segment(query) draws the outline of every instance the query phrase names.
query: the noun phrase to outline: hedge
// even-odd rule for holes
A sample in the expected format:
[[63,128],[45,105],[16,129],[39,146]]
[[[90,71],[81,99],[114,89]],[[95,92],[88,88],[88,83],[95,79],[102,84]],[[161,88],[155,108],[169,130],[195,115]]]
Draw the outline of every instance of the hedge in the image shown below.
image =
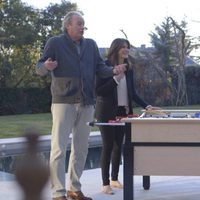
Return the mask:
[[[50,112],[51,102],[51,98],[50,87],[46,88],[19,88],[15,89],[11,88],[0,88],[0,115],[20,114],[37,113],[43,113]],[[200,67],[187,67],[185,71],[187,88],[188,99],[189,105],[200,104],[200,87],[199,83],[200,79]],[[163,90],[158,83],[154,88],[149,89],[147,85],[140,89],[139,93],[143,94],[145,101],[149,102],[153,105],[166,106],[172,106],[170,105],[166,105],[167,100],[164,98],[163,100]],[[154,91],[155,95],[151,93]]]

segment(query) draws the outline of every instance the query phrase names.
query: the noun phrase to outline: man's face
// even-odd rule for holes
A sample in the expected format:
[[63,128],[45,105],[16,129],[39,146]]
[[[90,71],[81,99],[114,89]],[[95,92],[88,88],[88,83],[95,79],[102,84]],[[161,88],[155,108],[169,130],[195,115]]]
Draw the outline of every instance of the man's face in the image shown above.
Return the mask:
[[82,17],[78,15],[73,15],[71,21],[67,26],[67,28],[66,26],[69,36],[73,39],[71,40],[78,41],[83,37],[84,31],[84,21]]

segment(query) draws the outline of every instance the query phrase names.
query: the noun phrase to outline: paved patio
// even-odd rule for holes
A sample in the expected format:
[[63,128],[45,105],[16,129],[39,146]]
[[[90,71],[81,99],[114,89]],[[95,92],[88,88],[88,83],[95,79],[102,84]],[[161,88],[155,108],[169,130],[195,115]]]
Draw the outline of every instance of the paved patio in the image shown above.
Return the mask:
[[[200,177],[188,176],[189,177],[177,176],[169,176],[165,177],[157,176],[151,176],[151,187],[149,191],[143,190],[142,185],[142,176],[135,176],[134,181],[135,192],[135,196],[134,200],[200,200]],[[114,189],[115,195],[106,195],[101,192],[101,173],[100,169],[95,169],[93,170],[88,170],[84,171],[82,178],[82,182],[83,186],[82,188],[84,193],[89,196],[93,198],[93,200],[123,200],[123,190],[118,189]],[[22,192],[19,186],[15,181],[14,176],[6,173],[0,172],[0,200],[22,200]],[[50,184],[48,183],[44,189],[43,196],[43,200],[51,200]],[[122,170],[122,166],[120,172],[120,180],[123,181]]]

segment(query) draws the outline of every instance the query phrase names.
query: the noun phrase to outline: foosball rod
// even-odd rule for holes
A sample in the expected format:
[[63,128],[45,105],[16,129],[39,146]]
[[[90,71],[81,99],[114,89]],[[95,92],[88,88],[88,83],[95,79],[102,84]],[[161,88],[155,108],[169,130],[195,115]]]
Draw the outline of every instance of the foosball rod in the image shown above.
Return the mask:
[[126,124],[122,122],[106,122],[108,123],[100,122],[87,122],[87,125],[92,126],[123,126]]

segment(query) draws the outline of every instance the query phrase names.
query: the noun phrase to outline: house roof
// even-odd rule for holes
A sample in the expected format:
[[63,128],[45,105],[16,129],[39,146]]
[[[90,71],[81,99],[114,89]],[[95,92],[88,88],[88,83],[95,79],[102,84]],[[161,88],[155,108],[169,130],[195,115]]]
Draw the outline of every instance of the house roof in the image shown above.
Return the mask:
[[195,66],[200,67],[200,65],[193,60],[190,56],[187,56],[185,62],[185,66],[187,67],[191,66]]

